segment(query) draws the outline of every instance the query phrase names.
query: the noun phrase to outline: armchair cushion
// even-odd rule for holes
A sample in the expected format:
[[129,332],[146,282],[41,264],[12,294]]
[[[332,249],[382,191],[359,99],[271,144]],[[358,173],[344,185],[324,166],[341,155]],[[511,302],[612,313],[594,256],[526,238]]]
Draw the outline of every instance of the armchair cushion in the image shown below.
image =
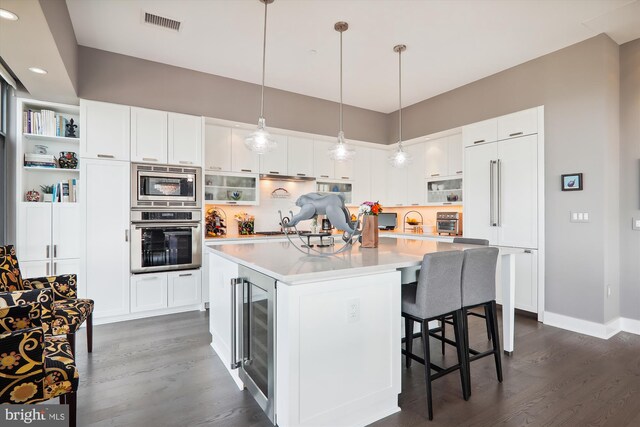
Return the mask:
[[53,297],[54,301],[73,299],[77,299],[77,276],[74,274],[65,274],[67,275],[51,276],[35,278],[23,279],[22,283],[23,289],[40,289],[51,288],[53,291]]
[[13,306],[0,308],[0,333],[12,332],[24,329],[32,328],[41,326],[41,322],[37,308],[32,305],[15,305]]
[[74,300],[56,301],[53,305],[53,316],[52,329],[53,335],[60,335],[70,333],[75,333],[93,311],[94,304],[93,300],[87,299],[76,299]]
[[0,334],[0,403],[31,403],[42,401],[44,396],[44,389],[43,385],[44,377],[44,333],[42,328],[32,328]]
[[78,388],[79,376],[70,345],[65,337],[46,336],[45,340],[44,351],[44,369],[45,373],[44,382],[44,398],[48,399],[71,392],[75,392]]
[[7,246],[0,246],[0,292],[9,292],[23,289],[23,284],[20,272],[17,256],[13,245],[9,245]]
[[46,334],[50,333],[50,325],[52,321],[52,289],[36,289],[34,290],[7,292],[0,292],[0,312],[3,308],[16,305],[21,306],[31,306],[31,317],[39,317],[44,333]]

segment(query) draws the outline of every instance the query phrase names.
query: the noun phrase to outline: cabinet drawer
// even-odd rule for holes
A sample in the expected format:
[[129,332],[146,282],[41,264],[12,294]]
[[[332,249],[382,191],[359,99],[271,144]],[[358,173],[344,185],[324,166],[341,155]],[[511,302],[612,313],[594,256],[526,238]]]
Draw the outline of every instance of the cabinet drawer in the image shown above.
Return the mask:
[[135,275],[131,277],[131,300],[131,312],[137,312],[167,308],[167,273],[159,273],[157,274],[149,274]]
[[185,271],[168,272],[168,307],[174,307],[198,304],[201,302],[201,270],[189,270]]
[[537,108],[530,109],[502,116],[497,119],[498,125],[498,139],[501,140],[523,136],[537,133]]
[[463,142],[465,147],[483,143],[492,142],[498,140],[498,119],[491,119],[471,124],[463,127],[462,132]]

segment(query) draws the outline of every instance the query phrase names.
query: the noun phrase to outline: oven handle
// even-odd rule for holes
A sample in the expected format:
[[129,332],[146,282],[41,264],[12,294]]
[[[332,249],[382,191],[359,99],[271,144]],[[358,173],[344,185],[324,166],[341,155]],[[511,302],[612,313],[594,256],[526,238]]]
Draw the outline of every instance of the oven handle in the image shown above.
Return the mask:
[[232,278],[231,281],[231,360],[230,367],[232,370],[237,369],[241,366],[241,362],[237,358],[237,294],[236,296],[237,289],[237,285],[243,283],[243,280],[239,278]]
[[168,223],[132,223],[132,225],[135,229],[150,228],[155,228],[176,227],[180,227],[197,228],[201,227],[201,223],[176,223],[170,222],[172,223],[166,222]]

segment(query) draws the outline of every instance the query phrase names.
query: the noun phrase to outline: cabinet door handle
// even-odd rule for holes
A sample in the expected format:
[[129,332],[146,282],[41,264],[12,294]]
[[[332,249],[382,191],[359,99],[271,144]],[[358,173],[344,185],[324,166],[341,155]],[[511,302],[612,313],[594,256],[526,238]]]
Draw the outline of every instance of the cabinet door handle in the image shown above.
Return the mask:
[[241,169],[241,172],[249,172],[249,173],[253,171],[250,169]]
[[50,264],[48,261],[46,264],[46,276],[49,276],[50,272],[49,274],[50,268]]
[[523,134],[522,130],[521,132],[518,132],[509,134],[510,137],[518,136]]
[[327,175],[320,175],[321,178],[329,178],[329,176]]
[[410,205],[415,206],[419,206],[419,203],[413,203]]
[[499,226],[503,225],[501,223],[501,160],[498,159],[496,163],[497,163],[497,225]]
[[227,201],[227,204],[234,205],[238,203],[235,201]]
[[477,140],[472,143],[475,144],[486,142],[485,141],[485,139],[480,139],[482,140]]
[[495,161],[491,160],[489,161],[490,165],[490,213],[489,211],[490,217],[490,226],[493,227],[497,225],[494,221],[494,204],[495,206],[494,199],[494,172],[493,174],[494,169],[493,166]]
[[341,178],[345,180],[349,180],[351,178],[347,176],[342,176]]
[[532,252],[531,250],[527,249],[526,250],[525,248],[524,253],[531,254]]
[[125,242],[128,242],[129,240],[129,230],[127,229],[125,229]]
[[269,171],[270,174],[280,174],[280,172],[276,171]]
[[460,171],[456,171],[456,174],[462,174],[463,172],[461,169]]
[[57,256],[57,246],[55,243],[53,246],[53,257],[56,258]]
[[298,173],[295,175],[303,177],[307,175],[303,173]]
[[443,205],[452,205],[452,202],[443,202]]
[[189,273],[185,274],[179,274],[179,277],[189,277],[193,275],[192,273]]
[[441,175],[438,173],[434,174],[431,174],[431,177],[436,177]]
[[154,158],[143,157],[142,159],[143,161],[147,161],[158,162],[158,159]]
[[100,158],[112,158],[116,157],[114,155],[106,154],[97,154],[97,157]]
[[211,167],[208,169],[219,171],[223,170],[221,169],[223,168],[216,166],[210,166]]
[[53,265],[53,275],[57,275],[57,262],[54,262]]
[[194,163],[191,161],[186,161],[182,160],[178,162],[181,164],[186,164],[190,165]]
[[46,245],[46,254],[45,258],[49,258],[50,256],[50,245]]

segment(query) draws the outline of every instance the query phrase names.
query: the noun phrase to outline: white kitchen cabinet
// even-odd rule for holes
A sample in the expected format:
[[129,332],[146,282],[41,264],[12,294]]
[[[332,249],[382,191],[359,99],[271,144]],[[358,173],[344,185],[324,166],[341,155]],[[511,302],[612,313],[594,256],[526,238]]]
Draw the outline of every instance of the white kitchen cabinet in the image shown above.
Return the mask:
[[483,121],[464,126],[462,130],[463,145],[466,147],[484,143],[495,142],[498,138],[498,118],[493,118],[488,120]]
[[516,137],[529,135],[537,133],[538,125],[537,121],[538,117],[538,108],[533,108],[502,116],[497,118],[498,135],[498,139],[502,140]]
[[412,161],[406,166],[407,172],[407,181],[406,185],[407,191],[407,205],[415,206],[424,205],[426,200],[425,194],[426,188],[425,184],[426,172],[425,168],[426,160],[426,146],[423,142],[405,147],[408,154],[412,156]]
[[22,278],[25,279],[36,278],[50,276],[52,273],[51,263],[49,260],[29,261],[24,262],[19,259],[20,270]]
[[288,175],[304,177],[309,177],[314,176],[314,143],[313,139],[294,137],[288,137],[287,152],[287,159]]
[[85,160],[81,169],[81,194],[85,210],[83,214],[85,221],[83,241],[84,253],[84,269],[87,286],[87,296],[95,301],[95,318],[129,314],[130,245],[129,241],[130,185],[130,166],[129,162],[95,160]]
[[373,149],[362,147],[357,147],[355,157],[353,161],[353,186],[352,203],[357,206],[363,202],[372,200],[372,153]]
[[407,168],[399,168],[389,167],[388,171],[387,190],[387,202],[388,206],[406,206],[408,198],[407,181],[408,177]]
[[19,204],[18,211],[20,218],[18,223],[16,251],[19,261],[49,260],[51,256],[52,246],[51,240],[52,236],[51,203],[23,202]]
[[391,168],[388,161],[389,151],[381,149],[375,149],[371,149],[371,190],[370,201],[379,201],[382,206],[391,206],[388,195],[389,191],[388,175]]
[[448,175],[448,162],[449,140],[449,136],[436,139],[430,140],[425,143],[425,166],[427,178],[439,177]]
[[199,270],[190,270],[171,272],[167,273],[168,279],[168,307],[175,307],[199,304],[202,298],[201,271]]
[[202,166],[202,118],[198,116],[174,113],[168,113],[168,163],[171,164],[187,166]]
[[462,175],[463,173],[464,147],[462,141],[462,133],[451,135],[448,139],[448,176],[458,175]]
[[538,258],[536,250],[530,250],[516,256],[516,268],[515,307],[519,309],[535,313],[538,313],[538,278],[537,274],[538,268]]
[[131,275],[131,313],[145,311],[162,309],[167,307],[167,273],[147,274]]
[[212,204],[243,205],[259,205],[260,197],[259,179],[257,174],[240,174],[228,172],[210,172],[206,171],[204,177],[205,203]]
[[272,135],[270,136],[276,141],[277,145],[275,149],[259,156],[260,160],[260,173],[264,174],[287,175],[288,168],[287,167],[288,153],[287,148],[288,144],[287,137],[282,135]]
[[537,236],[538,232],[537,223],[538,214],[537,197],[538,192],[537,157],[537,134],[523,137],[515,138],[498,142],[498,173],[499,183],[497,216],[498,228],[498,241],[500,245],[529,248],[537,248]]
[[80,141],[80,158],[86,158],[121,160],[130,160],[130,107],[128,106],[92,101],[80,100],[80,125],[79,129]]
[[317,179],[332,179],[334,176],[334,163],[329,156],[329,150],[334,143],[320,140],[314,140],[314,150],[313,154],[314,162],[314,174]]
[[166,164],[168,159],[167,152],[167,112],[142,108],[131,107],[131,161],[136,162],[155,163]]
[[259,173],[259,155],[246,148],[244,142],[246,137],[250,135],[253,131],[252,130],[232,129],[231,159],[232,165],[231,169],[235,172],[252,173]]
[[[334,178],[337,180],[352,181],[354,178],[354,160],[353,159],[349,160],[339,161],[334,161]],[[357,156],[357,148],[356,152],[355,156]]]
[[81,234],[77,232],[78,226],[81,222],[81,209],[77,203],[52,203],[52,258],[63,259],[80,258],[81,254]]
[[463,219],[464,223],[463,230],[464,235],[472,238],[487,239],[493,245],[497,244],[497,229],[493,224],[494,211],[495,207],[494,198],[497,187],[491,177],[495,168],[491,163],[497,159],[497,143],[490,143],[471,146],[465,148],[465,178],[463,182],[464,206],[464,212]]
[[205,124],[205,161],[204,168],[208,170],[217,171],[231,171],[231,160],[232,152],[231,147],[232,135],[232,131],[230,127],[209,124]]

